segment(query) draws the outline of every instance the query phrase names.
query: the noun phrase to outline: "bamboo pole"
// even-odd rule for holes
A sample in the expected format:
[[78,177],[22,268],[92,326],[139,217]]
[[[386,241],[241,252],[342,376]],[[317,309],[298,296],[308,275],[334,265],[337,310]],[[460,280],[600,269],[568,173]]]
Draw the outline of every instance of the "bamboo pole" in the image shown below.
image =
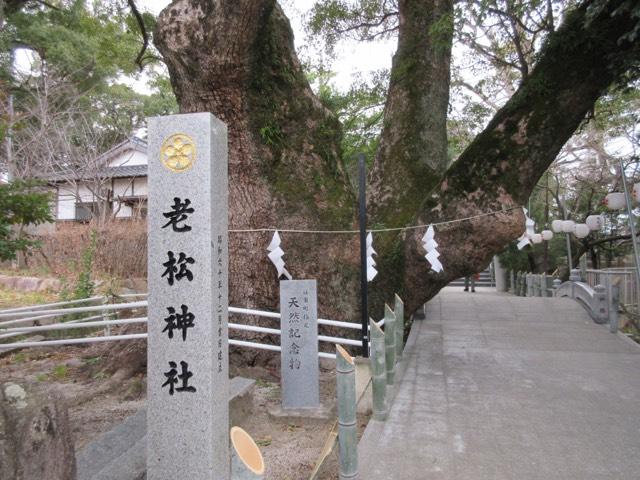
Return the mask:
[[240,427],[235,426],[230,429],[231,449],[231,480],[256,480],[264,478],[265,467],[262,455],[257,445],[248,433]]
[[395,300],[394,311],[396,319],[395,329],[395,333],[396,361],[398,361],[402,358],[404,342],[404,304],[401,298],[395,293]]
[[341,346],[336,344],[337,399],[338,405],[338,425],[339,457],[340,461],[339,480],[349,480],[358,478],[357,426],[356,411],[356,391],[355,364],[353,359]]
[[385,355],[385,334],[372,319],[370,319],[371,349],[371,356],[370,360],[371,364],[372,382],[373,412],[373,419],[380,421],[386,420],[388,412],[386,402],[386,378]]
[[385,359],[387,375],[387,385],[394,385],[395,367],[395,361],[396,349],[395,345],[396,341],[395,334],[395,314],[387,304],[385,304],[385,343],[386,359]]

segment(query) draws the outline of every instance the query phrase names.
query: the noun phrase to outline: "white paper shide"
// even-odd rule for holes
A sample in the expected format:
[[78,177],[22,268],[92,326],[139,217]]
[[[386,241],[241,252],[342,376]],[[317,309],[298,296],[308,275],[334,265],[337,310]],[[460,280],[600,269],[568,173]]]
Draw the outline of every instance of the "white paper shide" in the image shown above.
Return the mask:
[[441,263],[438,259],[440,255],[437,250],[438,244],[435,239],[435,233],[434,229],[432,225],[430,225],[422,238],[423,246],[427,253],[426,253],[425,257],[430,264],[432,270],[438,273],[442,271],[443,267]]
[[376,269],[375,270],[376,263],[372,256],[377,253],[373,247],[373,241],[372,234],[373,233],[369,232],[366,238],[366,245],[367,267],[367,281],[369,282],[373,280],[378,273]]
[[278,275],[279,279],[283,274],[287,279],[292,280],[291,274],[287,271],[285,267],[285,263],[283,259],[284,253],[280,246],[281,240],[277,230],[276,230],[268,247],[266,248],[269,252],[268,257],[273,264],[276,268]]

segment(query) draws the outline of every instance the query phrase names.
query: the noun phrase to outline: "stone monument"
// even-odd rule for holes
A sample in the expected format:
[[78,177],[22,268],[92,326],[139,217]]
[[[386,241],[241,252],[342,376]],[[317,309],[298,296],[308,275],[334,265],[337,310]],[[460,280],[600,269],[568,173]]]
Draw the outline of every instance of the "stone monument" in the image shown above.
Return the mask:
[[317,319],[317,289],[315,280],[282,280],[280,285],[281,339],[281,366],[282,406],[283,410],[292,409],[316,409],[320,407],[319,390],[318,332]]
[[227,126],[207,112],[151,118],[149,122],[148,207],[148,394],[147,480],[182,478],[190,480],[227,480],[229,476],[228,391],[228,205]]

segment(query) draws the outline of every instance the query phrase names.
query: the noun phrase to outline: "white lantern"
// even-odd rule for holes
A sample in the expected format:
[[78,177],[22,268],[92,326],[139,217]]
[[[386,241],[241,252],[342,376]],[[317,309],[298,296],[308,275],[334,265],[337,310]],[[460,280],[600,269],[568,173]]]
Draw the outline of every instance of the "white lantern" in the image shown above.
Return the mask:
[[536,233],[531,236],[531,239],[534,244],[538,244],[542,243],[543,239],[541,234],[540,233]]
[[618,192],[614,192],[606,195],[604,200],[604,204],[611,210],[618,210],[623,209],[626,205],[625,194]]
[[640,183],[637,183],[633,186],[632,191],[632,198],[635,202],[640,203]]
[[590,232],[590,231],[589,227],[585,224],[576,224],[574,228],[574,234],[575,234],[577,238],[584,238],[588,236]]
[[588,227],[592,230],[597,230],[601,229],[604,225],[604,217],[601,215],[591,215],[586,218],[585,222]]
[[552,231],[556,233],[559,233],[563,231],[562,227],[563,225],[563,221],[561,220],[553,220],[552,223]]
[[571,220],[564,220],[562,223],[562,231],[565,233],[573,233],[575,225],[575,222]]
[[541,233],[542,239],[545,241],[550,241],[553,237],[553,232],[550,230],[543,230]]

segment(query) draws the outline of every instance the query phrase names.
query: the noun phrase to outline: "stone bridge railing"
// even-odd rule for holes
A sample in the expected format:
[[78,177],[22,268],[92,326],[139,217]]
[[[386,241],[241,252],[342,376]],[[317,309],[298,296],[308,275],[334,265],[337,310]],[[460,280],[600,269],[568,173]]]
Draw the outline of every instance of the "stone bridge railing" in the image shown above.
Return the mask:
[[618,310],[619,294],[617,286],[613,286],[609,296],[606,286],[596,284],[593,288],[581,280],[580,270],[576,269],[571,271],[570,280],[562,283],[560,279],[542,274],[535,274],[523,272],[510,272],[510,285],[509,292],[517,296],[538,297],[567,297],[572,298],[582,304],[595,322],[599,324],[610,323],[610,332],[615,333],[618,328]]

